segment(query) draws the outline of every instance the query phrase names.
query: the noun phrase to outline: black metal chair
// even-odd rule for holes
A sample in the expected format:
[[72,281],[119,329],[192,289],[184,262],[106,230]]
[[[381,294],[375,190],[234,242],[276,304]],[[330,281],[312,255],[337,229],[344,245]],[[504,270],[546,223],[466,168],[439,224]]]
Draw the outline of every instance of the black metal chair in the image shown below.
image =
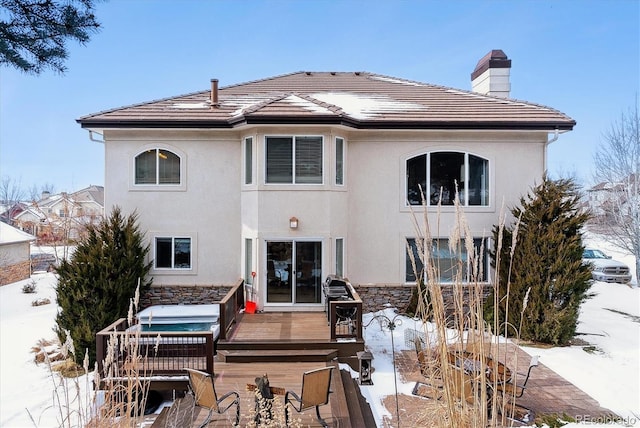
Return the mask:
[[531,359],[529,367],[524,380],[521,384],[517,384],[517,376],[519,373],[514,374],[512,380],[503,384],[497,384],[496,391],[509,397],[518,398],[522,397],[525,391],[527,383],[530,377],[532,369],[538,365],[539,356],[535,355]]

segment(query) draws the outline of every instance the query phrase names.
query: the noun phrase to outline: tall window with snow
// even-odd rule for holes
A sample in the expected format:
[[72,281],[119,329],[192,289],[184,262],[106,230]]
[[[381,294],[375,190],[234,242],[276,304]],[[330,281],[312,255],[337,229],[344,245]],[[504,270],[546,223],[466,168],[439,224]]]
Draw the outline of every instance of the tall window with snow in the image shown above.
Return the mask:
[[266,160],[265,183],[270,184],[323,184],[323,138],[319,136],[266,136],[265,140],[266,152]]
[[181,158],[176,154],[168,150],[158,148],[146,150],[135,157],[135,166],[134,181],[135,185],[181,185]]
[[422,205],[421,188],[428,206],[443,205],[453,205],[456,195],[456,186],[460,204],[464,206],[488,206],[490,193],[489,184],[489,160],[466,152],[454,152],[442,151],[422,154],[411,158],[406,161],[407,192],[407,200],[410,205]]

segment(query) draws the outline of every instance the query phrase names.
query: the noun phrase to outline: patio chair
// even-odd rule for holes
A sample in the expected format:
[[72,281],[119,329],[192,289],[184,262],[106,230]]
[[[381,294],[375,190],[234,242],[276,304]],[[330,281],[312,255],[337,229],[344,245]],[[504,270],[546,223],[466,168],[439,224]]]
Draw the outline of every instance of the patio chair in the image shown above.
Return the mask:
[[289,407],[293,407],[297,412],[301,412],[312,407],[315,407],[318,420],[323,427],[328,427],[327,423],[321,418],[319,406],[328,404],[329,400],[331,377],[333,367],[326,367],[309,371],[303,373],[302,388],[302,392],[300,397],[294,391],[287,391],[285,395],[285,417],[287,426],[289,426]]
[[444,384],[441,375],[441,369],[439,360],[436,349],[430,348],[423,348],[423,342],[421,338],[416,335],[413,340],[415,350],[418,362],[418,367],[423,378],[422,380],[416,382],[412,393],[415,395],[437,400],[441,399],[444,393],[443,388]]
[[474,354],[480,355],[491,356],[491,339],[486,332],[475,330],[471,330],[467,332],[467,336],[465,342],[465,346],[464,350],[469,353]]
[[200,409],[195,407],[195,400],[192,394],[186,394],[184,397],[175,399],[170,407],[164,407],[151,426],[151,428],[184,427],[190,427],[192,423],[196,418]]
[[496,390],[500,393],[509,397],[518,398],[522,397],[526,388],[527,383],[530,377],[532,369],[538,365],[539,356],[535,355],[531,359],[528,370],[525,377],[524,381],[520,384],[517,383],[517,375],[524,376],[523,374],[519,373],[514,374],[512,380],[503,384],[497,384]]
[[[209,413],[206,418],[205,422],[200,425],[201,428],[208,424],[214,412],[221,414],[225,412],[234,405],[236,405],[235,425],[239,425],[240,413],[239,394],[234,391],[229,392],[218,398],[216,392],[213,378],[211,374],[192,369],[185,368],[189,376],[189,386],[195,397],[195,405],[209,409]],[[222,402],[229,398],[234,398],[225,407],[221,407]]]

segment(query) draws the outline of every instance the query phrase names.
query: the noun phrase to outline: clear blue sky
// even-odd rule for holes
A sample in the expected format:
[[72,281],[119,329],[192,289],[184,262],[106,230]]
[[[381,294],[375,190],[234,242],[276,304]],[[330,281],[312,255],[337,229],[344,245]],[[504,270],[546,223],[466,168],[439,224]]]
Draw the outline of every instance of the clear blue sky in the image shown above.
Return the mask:
[[554,107],[577,120],[577,127],[552,144],[549,151],[549,171],[553,176],[574,174],[586,183],[591,183],[594,151],[603,141],[602,135],[633,103],[640,90],[640,0],[423,1],[326,0],[272,1],[171,1],[113,0],[99,3],[96,14],[103,27],[85,47],[72,43],[65,76],[50,71],[38,76],[24,75],[13,69],[0,67],[0,175],[20,180],[25,189],[51,182],[57,191],[74,191],[92,184],[104,184],[104,148],[91,140],[74,119],[106,109],[209,89],[211,78],[217,78],[222,86],[303,70],[324,71],[366,71],[467,90],[471,90],[470,75],[478,60],[491,49],[502,49],[512,61],[511,77],[512,97]]

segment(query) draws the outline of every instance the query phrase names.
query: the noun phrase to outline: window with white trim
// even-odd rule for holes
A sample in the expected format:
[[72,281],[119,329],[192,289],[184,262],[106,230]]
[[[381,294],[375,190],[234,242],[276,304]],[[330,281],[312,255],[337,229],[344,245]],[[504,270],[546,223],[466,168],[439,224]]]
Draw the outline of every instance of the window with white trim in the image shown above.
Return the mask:
[[253,284],[253,277],[252,272],[253,260],[252,262],[253,256],[252,243],[254,242],[249,238],[245,238],[245,270],[244,275],[245,283],[250,285]]
[[253,182],[253,137],[249,137],[245,139],[245,184],[252,184]]
[[337,137],[335,140],[335,150],[336,162],[335,167],[336,171],[335,184],[338,185],[344,185],[344,139]]
[[[462,282],[486,282],[488,277],[487,273],[488,265],[486,238],[473,238],[474,252],[470,258],[463,241],[459,246],[455,253],[449,247],[449,240],[445,238],[431,240],[431,249],[426,253],[431,256],[431,262],[439,276],[437,280],[441,283]],[[416,270],[419,275],[425,275],[422,261],[418,254],[424,249],[419,247],[415,238],[407,238],[407,248],[405,249],[406,261],[405,282],[416,282],[416,275],[409,251],[412,252]]]
[[335,243],[335,253],[336,259],[335,274],[341,277],[345,276],[344,275],[344,238],[336,238]]
[[434,206],[440,204],[445,205],[453,205],[456,197],[456,185],[460,204],[464,206],[488,206],[490,193],[489,184],[489,160],[466,152],[447,152],[443,151],[423,154],[414,157],[406,161],[407,192],[407,200],[410,205],[422,205],[421,188],[424,193],[427,205]]
[[266,155],[266,162],[265,183],[270,184],[323,184],[323,138],[319,136],[295,136],[293,137],[265,137]]
[[154,267],[157,269],[192,269],[192,239],[189,237],[155,237],[155,254]]
[[164,149],[157,148],[147,150],[139,154],[135,158],[135,164],[134,181],[135,185],[181,185],[181,160],[179,156],[172,152]]

